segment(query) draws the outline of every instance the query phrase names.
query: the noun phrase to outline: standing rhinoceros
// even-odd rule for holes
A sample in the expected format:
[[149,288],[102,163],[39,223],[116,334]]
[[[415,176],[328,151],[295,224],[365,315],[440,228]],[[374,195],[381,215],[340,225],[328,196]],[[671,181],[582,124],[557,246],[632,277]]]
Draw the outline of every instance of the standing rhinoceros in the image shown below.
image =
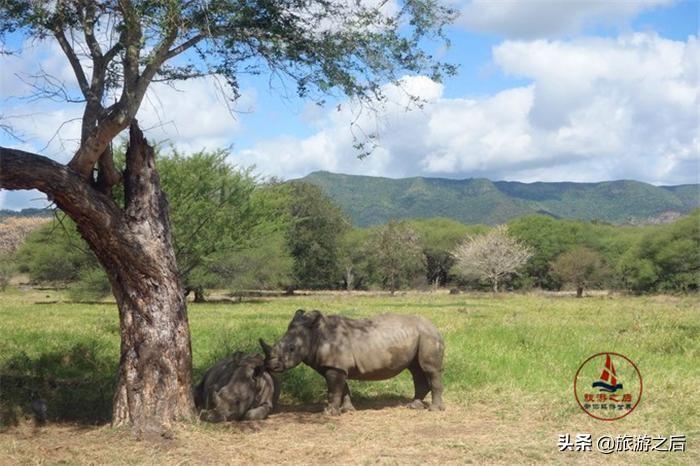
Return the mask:
[[302,361],[325,377],[328,389],[327,413],[334,414],[353,409],[346,379],[369,380],[382,380],[390,378],[407,369],[412,373],[415,389],[414,399],[408,406],[412,408],[425,408],[423,401],[428,392],[432,392],[431,410],[444,409],[442,398],[443,387],[441,377],[444,348],[443,339],[433,324],[426,319],[418,316],[386,314],[364,319],[351,319],[339,316],[324,316],[321,312],[298,310],[289,325],[286,333],[274,346],[270,346],[261,339],[260,343],[266,355],[266,367],[275,372],[281,372],[294,367]]
[[236,352],[230,356],[219,361],[206,371],[200,383],[195,390],[195,402],[197,409],[201,411],[200,418],[210,422],[218,422],[236,420],[264,420],[277,403],[279,395],[279,384],[277,378],[265,369],[263,356],[255,354],[245,354],[241,352]]

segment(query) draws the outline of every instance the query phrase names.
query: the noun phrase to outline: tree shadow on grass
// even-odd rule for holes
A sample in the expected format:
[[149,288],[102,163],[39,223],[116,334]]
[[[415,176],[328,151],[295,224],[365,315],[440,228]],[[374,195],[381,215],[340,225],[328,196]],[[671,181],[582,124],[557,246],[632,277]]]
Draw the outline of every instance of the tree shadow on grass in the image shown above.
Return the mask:
[[[379,410],[387,408],[399,407],[403,407],[412,401],[410,398],[398,395],[381,395],[373,397],[352,397],[353,406],[359,411],[364,410]],[[324,411],[325,403],[308,403],[296,404],[288,402],[280,405],[276,412],[295,413],[320,413]]]
[[413,400],[406,396],[392,394],[388,394],[386,395],[382,395],[370,397],[367,397],[359,395],[355,395],[352,397],[353,403],[357,410],[380,410],[385,408],[398,407],[404,407]]
[[117,362],[105,354],[99,341],[94,339],[76,343],[64,349],[47,352],[31,357],[22,351],[7,357],[0,367],[0,429],[17,425],[22,419],[42,417],[41,406],[45,406],[46,422],[70,422],[88,425],[104,424],[110,420]]
[[[280,416],[281,420],[302,424],[324,424],[334,421],[338,417],[324,414],[325,403],[305,403],[301,404],[281,404],[276,408],[274,413]],[[403,407],[407,405],[411,400],[407,397],[395,395],[382,395],[374,397],[353,397],[353,403],[357,411],[372,410],[380,410],[388,408]],[[352,415],[351,413],[344,413],[339,416],[345,416]]]

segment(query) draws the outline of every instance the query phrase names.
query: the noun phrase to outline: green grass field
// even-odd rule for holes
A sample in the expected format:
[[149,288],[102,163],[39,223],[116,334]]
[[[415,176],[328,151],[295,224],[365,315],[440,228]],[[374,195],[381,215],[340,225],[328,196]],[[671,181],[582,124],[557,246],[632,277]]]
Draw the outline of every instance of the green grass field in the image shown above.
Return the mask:
[[[331,293],[314,295],[252,300],[239,303],[208,303],[189,306],[195,374],[197,378],[211,363],[234,349],[256,351],[259,336],[272,342],[283,333],[296,308],[315,309],[357,318],[387,312],[422,314],[434,322],[446,339],[445,392],[447,406],[457,406],[465,412],[484,406],[506,425],[533,419],[550,427],[584,425],[619,433],[644,433],[656,435],[687,434],[689,450],[697,450],[700,430],[700,299],[696,296],[654,296],[646,297],[600,296],[582,298],[537,295],[445,294],[411,293],[396,296]],[[32,394],[37,393],[47,400],[51,421],[96,424],[108,421],[118,356],[119,337],[118,317],[114,303],[76,304],[64,301],[60,291],[10,291],[0,295],[0,362],[2,415],[4,425],[16,423],[26,412]],[[577,405],[573,395],[573,379],[579,364],[591,354],[608,351],[623,353],[637,364],[644,379],[644,395],[638,408],[624,419],[610,423],[590,420]],[[304,366],[284,374],[282,402],[289,407],[323,403],[325,390],[322,378]],[[391,406],[413,393],[410,375],[405,373],[387,382],[352,382],[353,398],[361,403]]]

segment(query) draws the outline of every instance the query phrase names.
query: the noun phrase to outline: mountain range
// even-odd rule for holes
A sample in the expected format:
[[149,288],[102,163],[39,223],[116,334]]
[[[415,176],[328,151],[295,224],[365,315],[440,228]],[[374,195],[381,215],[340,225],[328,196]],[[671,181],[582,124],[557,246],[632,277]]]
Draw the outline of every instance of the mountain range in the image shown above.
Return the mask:
[[542,214],[558,218],[602,221],[619,224],[626,223],[657,223],[686,214],[700,206],[700,184],[669,186],[657,186],[638,181],[624,180],[589,183],[563,182],[540,182],[528,183],[505,181],[492,181],[483,178],[453,179],[417,177],[399,179],[339,174],[318,170],[299,180],[319,186],[347,213],[354,225],[363,227],[382,224],[392,219],[447,217],[469,224],[498,224],[523,215]]

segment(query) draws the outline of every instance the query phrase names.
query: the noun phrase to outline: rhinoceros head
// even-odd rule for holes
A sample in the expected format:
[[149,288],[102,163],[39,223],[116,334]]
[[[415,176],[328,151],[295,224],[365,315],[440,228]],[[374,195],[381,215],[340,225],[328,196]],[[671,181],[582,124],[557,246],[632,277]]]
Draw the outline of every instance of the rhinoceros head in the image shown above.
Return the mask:
[[262,377],[265,371],[263,358],[259,355],[250,355],[241,359],[238,366],[233,373],[226,387],[228,401],[232,404],[229,408],[232,413],[232,417],[238,420],[242,419],[246,412],[253,407],[257,393],[257,382],[259,377]]
[[307,313],[304,310],[298,309],[288,327],[287,331],[277,343],[271,346],[260,339],[260,343],[265,355],[265,364],[268,369],[275,372],[282,372],[294,367],[307,358],[311,350],[311,339],[314,326],[323,315],[318,311],[311,311]]
[[248,410],[254,407],[259,389],[259,383],[266,372],[264,365],[264,358],[260,355],[237,352],[229,357],[221,360],[206,372],[202,381],[195,391],[195,401],[197,408],[201,411],[200,415],[202,420],[213,422],[221,422],[227,420],[241,420]]

